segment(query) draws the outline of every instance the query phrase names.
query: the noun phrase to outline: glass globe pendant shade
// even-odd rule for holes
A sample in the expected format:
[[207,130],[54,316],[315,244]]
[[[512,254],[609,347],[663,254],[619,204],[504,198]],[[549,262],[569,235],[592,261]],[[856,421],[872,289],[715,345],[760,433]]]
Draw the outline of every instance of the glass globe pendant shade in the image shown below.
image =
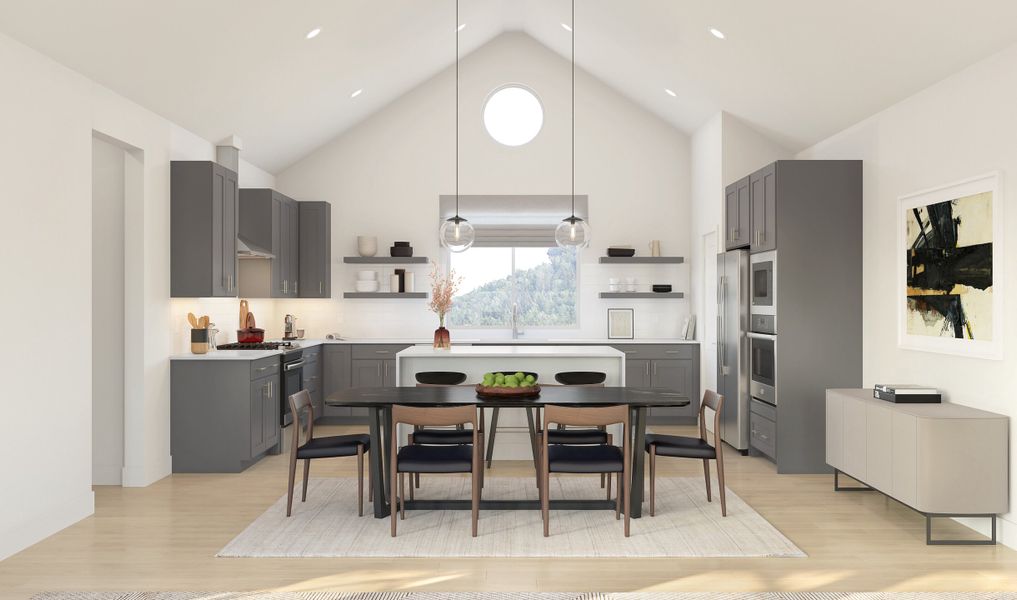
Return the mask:
[[475,238],[475,231],[472,225],[466,220],[457,215],[446,220],[442,225],[440,229],[440,235],[441,243],[452,252],[463,252],[473,245]]
[[563,220],[557,227],[555,231],[555,239],[558,246],[565,247],[573,247],[584,248],[589,245],[591,231],[589,225],[584,220],[573,215]]

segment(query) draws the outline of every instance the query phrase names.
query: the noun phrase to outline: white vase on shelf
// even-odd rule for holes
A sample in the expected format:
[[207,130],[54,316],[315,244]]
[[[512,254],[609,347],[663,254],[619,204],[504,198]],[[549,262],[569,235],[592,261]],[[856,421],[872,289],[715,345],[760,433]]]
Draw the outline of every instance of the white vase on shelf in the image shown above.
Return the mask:
[[357,242],[358,254],[362,257],[372,257],[376,255],[378,250],[377,237],[373,236],[357,236]]

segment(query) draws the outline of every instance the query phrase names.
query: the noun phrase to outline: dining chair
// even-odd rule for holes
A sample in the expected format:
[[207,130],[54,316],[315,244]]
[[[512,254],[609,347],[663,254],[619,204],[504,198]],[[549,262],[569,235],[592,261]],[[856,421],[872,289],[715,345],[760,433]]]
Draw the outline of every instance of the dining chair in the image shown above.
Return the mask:
[[[655,517],[655,489],[656,459],[658,455],[662,456],[701,459],[704,467],[707,501],[712,502],[709,460],[715,460],[717,465],[719,487],[722,515],[726,517],[726,505],[725,482],[722,443],[719,437],[720,425],[724,396],[710,390],[706,390],[699,411],[699,438],[694,437],[656,434],[645,435],[646,450],[649,454],[650,486],[650,515]],[[705,423],[705,408],[715,410],[713,445],[708,444]]]
[[[312,459],[357,456],[358,480],[357,496],[359,516],[363,516],[363,496],[364,454],[370,450],[370,436],[366,434],[354,434],[314,438],[314,410],[308,390],[302,390],[288,397],[288,401],[294,424],[289,465],[286,517],[291,517],[297,460],[304,460],[302,493],[301,502],[306,502],[310,463]],[[369,472],[369,489],[373,487]],[[306,420],[306,427],[301,426]],[[301,418],[306,414],[306,419]]]
[[[391,522],[391,535],[395,538],[397,531],[397,520],[405,519],[405,474],[415,475],[421,473],[437,474],[470,473],[472,497],[472,536],[477,537],[480,496],[483,472],[480,450],[483,446],[483,433],[477,419],[477,407],[473,405],[450,407],[421,407],[394,405],[391,411],[391,421],[392,457],[390,490]],[[438,427],[473,425],[469,432],[473,439],[470,445],[431,445],[415,444],[398,447],[397,428],[399,424],[415,426]]]
[[[462,426],[450,429],[446,428],[432,428],[414,427],[413,431],[408,434],[408,444],[447,445],[460,445],[473,443],[472,432],[464,430]],[[461,385],[466,381],[467,377],[466,373],[451,371],[423,371],[414,374],[417,387],[440,387]],[[410,489],[410,500],[414,495],[413,488],[420,488],[420,473],[413,475],[413,484]]]
[[[540,494],[545,538],[549,536],[550,473],[614,473],[619,480],[617,484],[618,491],[615,507],[616,519],[620,518],[624,506],[624,536],[630,536],[630,479],[631,451],[629,437],[629,407],[625,405],[598,407],[572,407],[549,405],[544,410],[542,442],[540,448]],[[551,424],[568,426],[601,427],[618,424],[622,424],[623,440],[622,447],[606,444],[590,445],[550,444]]]

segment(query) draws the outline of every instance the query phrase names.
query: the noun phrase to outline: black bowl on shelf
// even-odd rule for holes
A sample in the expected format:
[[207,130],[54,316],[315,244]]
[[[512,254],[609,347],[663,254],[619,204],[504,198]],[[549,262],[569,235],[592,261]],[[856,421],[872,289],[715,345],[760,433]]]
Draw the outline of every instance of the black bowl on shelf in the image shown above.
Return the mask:
[[672,290],[672,285],[668,284],[653,284],[651,288],[653,292],[658,293],[670,293]]
[[609,247],[607,250],[607,255],[610,257],[633,257],[635,254],[635,249],[629,248],[616,248]]
[[406,246],[391,246],[390,249],[390,257],[413,257],[413,251],[412,247]]

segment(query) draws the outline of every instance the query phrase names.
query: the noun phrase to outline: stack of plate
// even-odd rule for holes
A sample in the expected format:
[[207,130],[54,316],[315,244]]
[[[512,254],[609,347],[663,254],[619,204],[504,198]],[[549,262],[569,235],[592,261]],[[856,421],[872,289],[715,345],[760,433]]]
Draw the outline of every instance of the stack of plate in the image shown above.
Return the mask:
[[379,283],[377,280],[377,271],[367,270],[358,272],[358,278],[356,284],[356,292],[377,292],[379,289]]

